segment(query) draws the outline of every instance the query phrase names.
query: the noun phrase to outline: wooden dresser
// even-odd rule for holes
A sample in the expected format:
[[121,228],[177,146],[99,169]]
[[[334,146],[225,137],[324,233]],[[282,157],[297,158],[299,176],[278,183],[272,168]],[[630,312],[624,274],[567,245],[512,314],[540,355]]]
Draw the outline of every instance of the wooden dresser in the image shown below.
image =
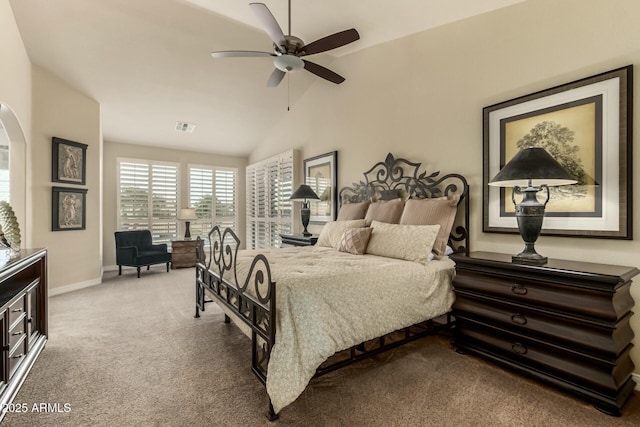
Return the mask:
[[[195,240],[177,240],[171,242],[172,253],[171,269],[186,267],[194,267],[196,263],[196,247],[198,240],[194,239]],[[203,247],[203,240],[199,240],[201,245],[201,250]]]
[[[0,329],[2,333],[2,353],[0,375],[0,407],[5,408],[14,398],[28,373],[46,344],[48,331],[47,326],[47,301],[48,297],[47,284],[47,253],[45,249],[21,250],[15,258],[0,260]],[[4,416],[2,411],[0,419]]]
[[630,358],[631,342],[634,335],[629,323],[634,303],[630,293],[631,278],[640,272],[637,268],[558,260],[550,260],[545,266],[533,266],[511,263],[511,255],[475,251],[468,256],[458,255],[450,256],[456,263],[456,276],[454,280],[456,299],[453,308],[456,321],[454,345],[458,351],[472,353],[572,392],[591,402],[601,411],[619,417],[623,405],[631,394],[635,386],[632,376],[634,365]]

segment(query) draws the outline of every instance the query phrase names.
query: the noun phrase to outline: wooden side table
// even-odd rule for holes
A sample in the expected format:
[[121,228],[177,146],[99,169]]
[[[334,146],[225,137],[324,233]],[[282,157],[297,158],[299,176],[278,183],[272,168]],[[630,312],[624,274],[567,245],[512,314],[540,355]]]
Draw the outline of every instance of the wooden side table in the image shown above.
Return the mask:
[[317,241],[318,237],[316,236],[304,236],[300,234],[292,235],[281,234],[280,236],[282,240],[282,247],[310,246],[314,246]]
[[632,376],[634,365],[630,358],[631,342],[634,334],[630,326],[631,310],[634,304],[630,292],[631,278],[640,272],[637,268],[620,266],[550,259],[546,265],[536,266],[512,263],[510,255],[485,252],[473,252],[470,256],[450,255],[456,263],[456,276],[453,283],[456,296],[453,311],[456,321],[454,346],[460,352],[474,354],[574,393],[591,402],[602,412],[619,417],[623,405],[632,393],[635,385]]
[[[177,240],[171,242],[172,253],[171,269],[186,267],[194,267],[196,263],[196,245],[198,240],[195,239],[191,240]],[[201,251],[204,248],[203,240],[200,240]]]

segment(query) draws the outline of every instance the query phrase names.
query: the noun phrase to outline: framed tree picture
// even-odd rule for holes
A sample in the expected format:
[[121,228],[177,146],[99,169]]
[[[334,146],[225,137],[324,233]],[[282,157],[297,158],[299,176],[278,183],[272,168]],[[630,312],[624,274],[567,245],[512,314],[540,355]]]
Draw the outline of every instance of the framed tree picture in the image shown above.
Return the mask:
[[483,108],[483,232],[519,233],[510,188],[489,187],[488,183],[519,150],[532,146],[542,147],[579,181],[576,185],[552,187],[550,200],[547,206],[541,235],[632,239],[632,115],[633,66],[631,65]]
[[88,190],[84,189],[61,187],[52,187],[52,231],[81,230],[86,229],[86,195]]
[[329,221],[334,221],[337,217],[337,193],[336,189],[337,185],[337,151],[334,151],[310,158],[304,160],[304,180],[305,184],[309,185],[319,197],[319,201],[311,201],[310,206],[311,214],[310,219],[310,223],[315,224],[323,224]]
[[52,182],[56,182],[82,185],[86,185],[86,152],[88,145],[55,137],[52,137]]

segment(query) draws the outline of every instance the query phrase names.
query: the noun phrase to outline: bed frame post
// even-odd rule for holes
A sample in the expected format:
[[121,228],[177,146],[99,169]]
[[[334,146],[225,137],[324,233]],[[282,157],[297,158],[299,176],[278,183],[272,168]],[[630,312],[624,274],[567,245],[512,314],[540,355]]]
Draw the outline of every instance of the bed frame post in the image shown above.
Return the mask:
[[[210,254],[208,260],[200,244],[196,245],[197,254],[196,273],[196,317],[200,316],[200,311],[204,311],[205,303],[215,301],[230,310],[234,317],[234,321],[241,321],[251,328],[251,338],[252,356],[251,369],[261,382],[266,385],[268,363],[271,351],[275,343],[276,327],[276,284],[272,279],[270,266],[266,257],[262,254],[255,256],[246,272],[246,276],[238,278],[237,252],[240,241],[236,234],[229,227],[222,231],[217,225],[208,233]],[[269,399],[269,410],[266,416],[270,421],[278,418]],[[225,312],[224,320],[228,324],[232,319]],[[212,300],[205,300],[205,289],[207,294]]]

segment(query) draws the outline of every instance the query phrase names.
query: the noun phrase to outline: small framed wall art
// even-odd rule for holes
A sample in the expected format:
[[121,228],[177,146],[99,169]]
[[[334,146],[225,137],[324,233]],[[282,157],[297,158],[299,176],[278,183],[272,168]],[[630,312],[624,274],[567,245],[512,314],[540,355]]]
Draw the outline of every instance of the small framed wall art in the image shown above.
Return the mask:
[[81,185],[86,185],[86,152],[88,145],[55,137],[52,137],[52,181],[56,182]]
[[318,201],[310,204],[311,213],[310,220],[311,224],[323,224],[329,221],[334,221],[337,217],[337,151],[333,151],[328,153],[306,159],[304,159],[304,180],[305,184],[309,185],[319,197]]
[[86,228],[86,195],[88,190],[84,189],[61,187],[52,187],[52,231],[83,230]]

